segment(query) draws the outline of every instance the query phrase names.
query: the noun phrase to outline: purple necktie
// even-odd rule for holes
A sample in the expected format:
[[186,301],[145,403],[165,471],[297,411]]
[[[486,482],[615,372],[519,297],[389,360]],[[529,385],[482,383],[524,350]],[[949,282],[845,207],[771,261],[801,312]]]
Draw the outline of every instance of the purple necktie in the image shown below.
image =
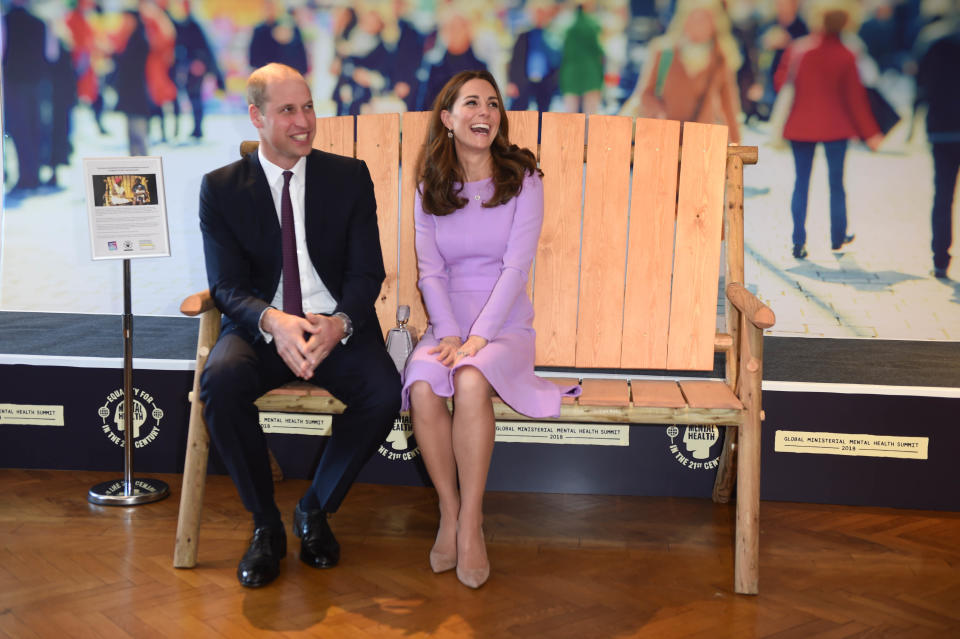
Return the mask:
[[284,182],[281,198],[282,267],[283,275],[283,312],[303,317],[302,300],[298,264],[296,238],[292,202],[290,194],[290,180],[293,174],[288,170],[283,172]]

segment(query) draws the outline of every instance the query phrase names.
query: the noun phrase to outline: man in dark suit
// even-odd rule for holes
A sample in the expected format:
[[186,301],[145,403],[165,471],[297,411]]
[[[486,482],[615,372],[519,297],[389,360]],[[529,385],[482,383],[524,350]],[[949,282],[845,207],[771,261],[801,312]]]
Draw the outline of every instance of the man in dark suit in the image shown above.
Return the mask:
[[377,226],[374,188],[364,162],[312,150],[316,121],[309,89],[300,73],[286,65],[268,64],[251,74],[247,87],[250,119],[259,132],[259,151],[204,176],[200,196],[200,219],[208,279],[213,298],[224,316],[222,332],[209,357],[201,381],[201,397],[211,438],[227,467],[246,508],[253,514],[255,531],[237,571],[243,586],[262,586],[276,578],[286,547],[285,531],[275,502],[267,449],[254,400],[265,392],[297,377],[322,386],[347,405],[346,413],[337,418],[309,489],[294,510],[295,533],[302,539],[300,559],[313,567],[334,567],[341,551],[327,521],[327,514],[335,512],[364,463],[388,434],[400,406],[400,378],[386,351],[373,305],[385,276]]

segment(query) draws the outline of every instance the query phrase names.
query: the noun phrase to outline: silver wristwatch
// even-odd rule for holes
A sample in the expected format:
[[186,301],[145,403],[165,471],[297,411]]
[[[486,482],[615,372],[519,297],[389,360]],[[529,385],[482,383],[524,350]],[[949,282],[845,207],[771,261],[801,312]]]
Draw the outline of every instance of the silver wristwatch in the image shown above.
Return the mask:
[[353,335],[353,326],[352,322],[350,318],[346,313],[342,312],[336,312],[332,316],[339,318],[343,321],[344,327],[344,334],[342,339],[347,339]]

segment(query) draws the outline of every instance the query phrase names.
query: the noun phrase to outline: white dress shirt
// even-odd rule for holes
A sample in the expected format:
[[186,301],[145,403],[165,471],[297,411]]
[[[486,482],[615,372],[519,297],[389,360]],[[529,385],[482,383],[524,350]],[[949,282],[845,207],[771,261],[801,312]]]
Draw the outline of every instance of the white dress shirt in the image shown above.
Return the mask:
[[[331,314],[335,310],[337,303],[323,282],[313,265],[306,245],[305,222],[305,178],[306,158],[302,157],[291,169],[290,191],[296,238],[297,256],[303,311],[319,314]],[[278,220],[281,224],[281,200],[284,182],[283,169],[264,157],[262,150],[258,149],[258,156],[271,192]],[[283,274],[271,304],[273,308],[283,309]],[[272,335],[263,331],[261,326],[261,332],[268,343],[272,340]]]

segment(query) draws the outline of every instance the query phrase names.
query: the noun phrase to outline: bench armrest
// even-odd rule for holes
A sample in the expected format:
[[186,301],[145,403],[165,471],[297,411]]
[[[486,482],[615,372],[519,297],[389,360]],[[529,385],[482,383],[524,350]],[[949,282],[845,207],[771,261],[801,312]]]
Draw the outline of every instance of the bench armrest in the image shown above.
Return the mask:
[[215,308],[215,303],[208,289],[191,295],[184,299],[180,306],[180,312],[187,316],[193,317]]
[[745,316],[747,320],[759,329],[771,328],[775,323],[775,316],[772,310],[764,304],[741,284],[733,281],[726,287],[726,294],[731,303]]

